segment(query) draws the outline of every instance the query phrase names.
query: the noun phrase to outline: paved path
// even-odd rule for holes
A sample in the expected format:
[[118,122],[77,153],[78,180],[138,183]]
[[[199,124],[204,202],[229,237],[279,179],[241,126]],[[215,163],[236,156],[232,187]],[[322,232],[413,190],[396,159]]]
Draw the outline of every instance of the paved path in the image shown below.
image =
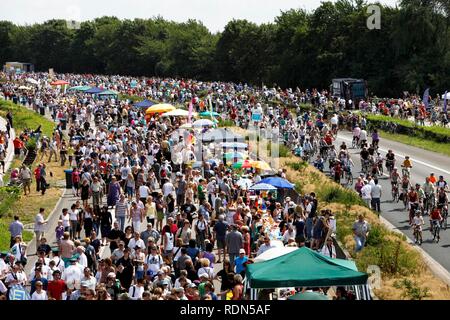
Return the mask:
[[[11,128],[10,132],[10,136],[8,148],[6,155],[5,162],[5,173],[7,173],[10,167],[14,157],[14,152],[13,141],[15,138],[15,130]],[[0,118],[0,130],[2,131],[6,131],[6,128],[7,120],[1,117]],[[3,186],[3,182],[4,174],[0,172],[0,186]]]

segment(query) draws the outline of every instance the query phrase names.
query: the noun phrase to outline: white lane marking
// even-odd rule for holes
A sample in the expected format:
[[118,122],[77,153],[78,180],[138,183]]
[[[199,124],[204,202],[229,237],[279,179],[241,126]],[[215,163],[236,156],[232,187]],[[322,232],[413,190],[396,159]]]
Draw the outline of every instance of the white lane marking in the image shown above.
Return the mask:
[[[449,175],[450,175],[450,171],[431,165],[416,159],[410,157],[411,160],[415,162],[436,170],[443,172]],[[340,139],[345,140],[349,142],[352,142],[352,139],[346,137],[340,136],[337,137]],[[386,153],[388,152],[388,150],[381,148],[378,149]],[[404,158],[406,156],[396,153],[395,154],[397,155]]]

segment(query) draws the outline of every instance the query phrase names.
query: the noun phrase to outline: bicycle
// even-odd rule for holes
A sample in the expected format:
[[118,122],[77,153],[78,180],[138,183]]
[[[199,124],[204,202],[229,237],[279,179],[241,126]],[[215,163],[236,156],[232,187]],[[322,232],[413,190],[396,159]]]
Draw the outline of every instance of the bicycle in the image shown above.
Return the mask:
[[402,166],[402,175],[405,176],[405,174],[408,178],[409,180],[410,176],[410,168],[407,168]]
[[399,191],[398,184],[396,183],[394,184],[392,184],[392,188],[391,192],[392,196],[392,202],[397,202],[398,204],[399,200]]
[[415,243],[421,245],[422,243],[422,232],[420,226],[421,225],[414,225],[413,228],[414,228],[413,232],[414,238]]
[[432,220],[432,227],[433,241],[436,241],[438,243],[440,239],[440,230],[441,226],[439,221],[437,220]]
[[362,168],[361,172],[365,174],[367,174],[369,172],[370,162],[369,160],[362,160]]
[[447,228],[447,224],[448,226],[447,222],[448,214],[448,208],[449,207],[446,206],[442,207],[442,215],[443,219],[442,223],[442,227],[445,231]]
[[346,181],[346,185],[348,186],[352,186],[354,181],[353,179],[353,175],[351,169],[344,170],[344,173],[343,173],[345,181]]

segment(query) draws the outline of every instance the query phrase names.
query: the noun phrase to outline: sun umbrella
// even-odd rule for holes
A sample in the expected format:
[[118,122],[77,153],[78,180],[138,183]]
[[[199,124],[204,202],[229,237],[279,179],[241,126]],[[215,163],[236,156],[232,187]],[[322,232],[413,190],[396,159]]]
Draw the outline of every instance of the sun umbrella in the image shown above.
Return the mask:
[[216,112],[207,111],[203,111],[205,112],[200,113],[200,116],[206,116],[210,117],[212,113],[212,116],[216,117],[220,116],[220,114]]
[[[286,246],[288,247],[281,246],[283,247],[275,247],[271,248],[259,255],[254,259],[254,263],[262,262],[265,261],[270,260],[289,253],[298,249],[298,247],[292,247]],[[273,239],[272,242],[274,242]]]
[[138,102],[132,105],[139,108],[148,108],[155,105],[155,103],[149,100],[145,99],[145,100]]
[[201,119],[199,120],[198,120],[193,123],[193,127],[204,127],[208,126],[210,127],[214,126],[215,123],[213,121],[206,119]]
[[157,104],[152,106],[146,110],[146,114],[161,113],[163,113],[175,110],[176,108],[173,106],[169,104]]
[[88,86],[75,86],[68,89],[70,91],[86,91],[90,89],[92,87]]
[[247,189],[253,185],[253,181],[247,178],[240,178],[236,183],[236,185],[240,187],[242,189]]
[[[162,115],[162,117],[167,117],[171,116],[178,117],[188,117],[189,115],[189,111],[182,109],[175,109],[175,110],[167,112]],[[192,115],[193,116],[195,116],[197,114],[193,112]]]
[[227,152],[229,153],[225,153],[224,156],[225,159],[236,159],[234,158],[240,159],[244,159],[248,157],[243,154],[238,152]]
[[50,84],[54,86],[68,85],[69,83],[69,82],[62,80],[57,80],[50,83]]
[[190,123],[186,123],[182,125],[178,128],[188,129],[192,128],[192,124]]
[[101,89],[97,87],[93,87],[85,91],[85,93],[92,94],[98,94],[104,91],[104,89]]
[[264,161],[254,161],[252,164],[252,166],[253,168],[267,171],[272,170],[272,169],[269,164]]
[[233,149],[247,149],[248,147],[249,146],[245,143],[235,142],[222,142],[218,145],[220,145],[220,148]]
[[237,169],[244,168],[252,168],[253,162],[254,161],[246,160],[244,161],[239,161],[233,164],[233,168]]
[[101,95],[118,95],[118,92],[113,90],[107,90],[103,91],[100,93],[98,94]]
[[320,293],[314,292],[304,292],[302,293],[298,293],[294,295],[287,298],[289,300],[331,300],[325,295]]
[[257,183],[259,184],[255,184],[248,189],[250,190],[261,191],[276,190],[277,188],[269,184],[263,183]]
[[295,186],[288,181],[287,180],[280,177],[267,177],[269,178],[262,179],[258,184],[263,183],[271,185],[277,188],[288,189],[293,189],[294,187]]
[[29,83],[36,85],[40,84],[39,83],[38,81],[32,78],[28,78],[25,80]]
[[23,86],[21,86],[17,89],[22,90],[31,90],[31,88],[29,87]]

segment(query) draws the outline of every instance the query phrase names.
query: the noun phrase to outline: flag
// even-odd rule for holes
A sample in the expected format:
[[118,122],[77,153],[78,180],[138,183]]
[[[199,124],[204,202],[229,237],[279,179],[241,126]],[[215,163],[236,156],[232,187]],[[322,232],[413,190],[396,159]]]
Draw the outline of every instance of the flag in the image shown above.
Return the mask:
[[448,91],[446,91],[444,95],[444,105],[443,109],[444,108],[443,110],[446,114],[447,110],[447,95]]
[[193,108],[193,103],[191,99],[189,106],[188,121],[188,123],[191,123]]
[[423,98],[424,99],[422,99],[426,109],[428,109],[429,103],[429,90],[431,89],[427,88],[424,93]]

